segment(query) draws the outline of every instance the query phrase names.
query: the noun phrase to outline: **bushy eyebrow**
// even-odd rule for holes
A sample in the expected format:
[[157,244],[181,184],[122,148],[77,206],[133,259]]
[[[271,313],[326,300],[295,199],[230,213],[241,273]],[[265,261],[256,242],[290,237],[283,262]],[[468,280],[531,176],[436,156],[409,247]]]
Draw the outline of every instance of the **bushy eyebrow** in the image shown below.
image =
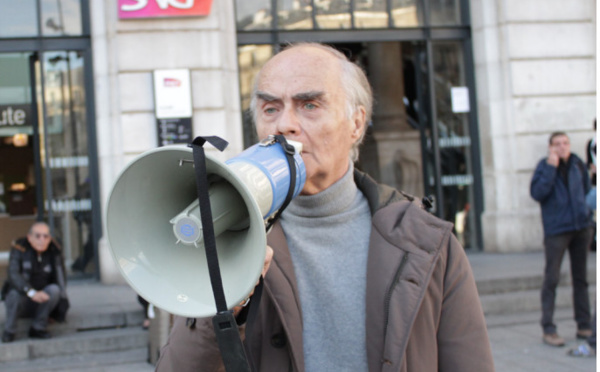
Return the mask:
[[[309,91],[307,92],[302,92],[297,94],[292,97],[293,100],[298,101],[304,101],[317,100],[322,99],[326,94],[322,91]],[[282,99],[271,94],[257,90],[256,95],[257,98],[266,102],[271,102],[282,101]]]
[[277,97],[265,92],[259,91],[256,92],[256,97],[261,100],[268,102],[272,102],[280,100],[281,99]]
[[294,101],[295,100],[302,101],[306,101],[317,100],[322,99],[325,94],[324,92],[320,91],[311,91],[307,92],[299,93],[293,96]]

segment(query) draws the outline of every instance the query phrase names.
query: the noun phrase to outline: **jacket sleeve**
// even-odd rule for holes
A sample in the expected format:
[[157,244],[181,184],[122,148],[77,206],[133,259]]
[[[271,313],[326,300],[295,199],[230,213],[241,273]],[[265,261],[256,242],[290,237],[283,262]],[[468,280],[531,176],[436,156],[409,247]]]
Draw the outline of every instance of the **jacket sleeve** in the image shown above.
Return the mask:
[[[182,317],[176,317],[167,342],[160,351],[160,357],[156,366],[156,372],[194,372],[198,371],[213,372],[223,372],[225,371],[212,324],[212,318],[198,318],[193,329],[189,328],[186,324],[186,318]],[[240,330],[243,336],[243,327]]]
[[56,282],[59,286],[61,290],[61,298],[67,298],[66,287],[66,282],[65,273],[63,265],[63,261],[62,252],[58,251],[54,258],[55,276]]
[[21,262],[23,258],[23,253],[19,250],[15,248],[12,248],[9,256],[8,275],[8,280],[11,286],[19,291],[20,293],[25,294],[31,288],[30,284],[23,276],[21,272]]
[[455,237],[451,235],[449,245],[446,251],[446,267],[444,279],[442,310],[438,331],[438,351],[439,371],[474,371],[483,372],[494,371],[493,359],[482,308],[472,271],[464,250]]
[[584,195],[588,195],[587,194],[590,190],[592,188],[590,176],[581,159],[577,158],[576,161],[578,161],[580,165],[579,167],[581,171],[582,177],[582,182],[584,189]]
[[557,168],[548,164],[545,159],[538,163],[531,182],[530,189],[530,193],[533,199],[541,203],[544,200],[552,193],[557,175]]

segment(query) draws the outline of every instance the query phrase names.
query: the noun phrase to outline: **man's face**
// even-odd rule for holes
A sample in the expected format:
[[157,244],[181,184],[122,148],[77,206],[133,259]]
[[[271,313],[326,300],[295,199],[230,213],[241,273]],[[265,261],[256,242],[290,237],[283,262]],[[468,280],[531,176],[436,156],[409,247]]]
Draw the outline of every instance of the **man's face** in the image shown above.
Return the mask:
[[554,152],[561,160],[567,161],[570,155],[570,142],[568,136],[560,135],[553,138],[551,143],[549,147],[550,147],[550,151]]
[[32,247],[38,252],[41,253],[47,250],[51,241],[50,233],[47,225],[41,224],[37,224],[32,227],[31,232],[27,236],[27,238]]
[[349,168],[349,152],[353,144],[360,136],[365,120],[364,108],[355,113],[352,118],[348,118],[346,94],[341,84],[341,63],[327,52],[314,47],[305,46],[284,51],[272,58],[265,66],[261,72],[257,88],[256,119],[257,134],[261,139],[271,135],[282,134],[288,139],[301,142],[303,146],[302,156],[306,168],[307,178],[302,194],[309,195],[322,191],[341,178]]

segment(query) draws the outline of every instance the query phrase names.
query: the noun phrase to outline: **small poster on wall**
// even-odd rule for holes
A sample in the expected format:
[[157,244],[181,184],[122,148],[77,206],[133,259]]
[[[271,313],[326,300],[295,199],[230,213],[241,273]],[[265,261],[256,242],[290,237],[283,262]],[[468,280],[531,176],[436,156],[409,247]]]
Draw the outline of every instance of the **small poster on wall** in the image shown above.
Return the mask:
[[456,113],[465,113],[470,112],[469,93],[469,88],[462,86],[464,87],[452,87],[451,90],[452,112]]
[[160,119],[169,118],[173,118],[192,117],[192,110],[190,74],[188,69],[176,69],[172,70],[154,70],[154,77],[155,111],[156,118]]

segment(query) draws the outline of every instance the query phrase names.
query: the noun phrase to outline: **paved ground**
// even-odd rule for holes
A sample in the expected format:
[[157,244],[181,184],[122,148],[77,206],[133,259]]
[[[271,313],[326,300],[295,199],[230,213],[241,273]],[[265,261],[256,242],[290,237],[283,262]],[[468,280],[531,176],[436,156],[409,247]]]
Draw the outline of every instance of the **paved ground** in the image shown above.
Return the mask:
[[[567,349],[578,344],[574,337],[575,327],[570,308],[556,312],[556,321],[560,334],[567,340],[568,346],[561,348],[555,348],[544,345],[541,341],[541,329],[539,325],[539,313],[497,315],[489,321],[489,334],[497,372],[589,372],[596,371],[596,358],[580,359],[567,356]],[[484,280],[508,278],[527,272],[543,272],[543,253],[502,254],[468,254],[476,280]],[[104,286],[95,282],[87,283],[72,284],[69,289],[73,311],[84,311],[92,307],[127,307],[138,306],[134,292],[126,286]],[[107,368],[88,368],[84,372],[150,372],[155,370],[151,364],[139,363]],[[589,266],[596,268],[596,254],[591,254]],[[563,270],[568,270],[568,259],[565,259]],[[3,305],[0,317],[2,323],[4,315]],[[64,372],[79,372],[74,370]]]
[[490,327],[488,331],[497,372],[589,372],[596,371],[597,358],[575,358],[567,355],[568,349],[579,345],[583,341],[575,339],[576,324],[572,319],[572,312],[568,310],[559,311],[556,317],[556,322],[560,334],[565,338],[567,345],[559,348],[547,346],[541,342],[541,330],[538,324],[539,314],[527,314],[526,323],[520,323],[522,319],[516,321],[521,324],[497,326]]
[[[578,345],[583,341],[575,339],[576,327],[571,309],[563,309],[556,312],[555,319],[559,332],[567,342],[567,346],[560,348],[551,347],[541,343],[542,332],[539,324],[540,312],[506,315],[498,315],[487,320],[492,324],[488,330],[497,372],[589,372],[596,371],[597,358],[575,358],[567,355],[567,350]],[[501,279],[515,277],[523,273],[543,273],[544,257],[541,251],[531,253],[503,254],[469,254],[469,258],[476,280]],[[589,255],[588,267],[597,268],[597,254],[593,253]],[[562,268],[563,271],[569,272],[569,259],[565,257]],[[592,307],[596,308],[596,298],[592,298]],[[558,290],[571,290],[564,287]]]

